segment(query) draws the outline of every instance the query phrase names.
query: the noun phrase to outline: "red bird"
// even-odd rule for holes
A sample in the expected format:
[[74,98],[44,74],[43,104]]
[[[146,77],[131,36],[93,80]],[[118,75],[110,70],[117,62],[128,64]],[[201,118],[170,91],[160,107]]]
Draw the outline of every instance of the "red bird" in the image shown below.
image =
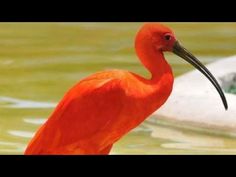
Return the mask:
[[155,111],[164,104],[171,93],[173,85],[173,76],[171,68],[165,59],[163,52],[173,52],[194,66],[210,80],[219,93],[226,110],[227,108],[227,102],[222,90],[216,80],[208,70],[188,51],[180,45],[171,29],[159,23],[148,23],[143,26],[137,34],[135,42],[135,47],[138,58],[151,74],[151,78],[147,79],[132,72],[120,70],[115,70],[100,72],[92,75],[82,80],[69,90],[61,101],[45,124],[43,124],[31,141],[25,151],[25,155],[40,154],[65,154],[109,154],[113,144],[130,131],[139,125]]

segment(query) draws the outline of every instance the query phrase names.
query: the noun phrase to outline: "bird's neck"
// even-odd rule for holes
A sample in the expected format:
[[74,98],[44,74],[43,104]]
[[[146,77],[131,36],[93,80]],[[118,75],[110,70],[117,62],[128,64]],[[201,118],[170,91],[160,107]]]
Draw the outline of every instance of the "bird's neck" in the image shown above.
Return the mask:
[[172,70],[170,66],[165,59],[162,51],[157,49],[152,46],[150,42],[142,39],[138,39],[135,44],[136,52],[140,60],[147,69],[151,74],[151,78],[147,80],[146,80],[151,89],[146,89],[146,94],[148,94],[146,105],[148,105],[146,109],[150,113],[151,113],[158,108],[166,101],[170,94],[172,90],[173,84],[173,75]]
[[[145,110],[144,112],[144,116],[140,118],[140,122],[147,118],[148,117],[165,103],[171,93],[173,86],[173,76],[172,71],[169,65],[164,58],[163,53],[153,54],[154,53],[147,55],[141,55],[139,56],[141,61],[151,74],[151,78],[146,80],[148,87],[146,87],[145,92],[141,92],[145,95],[145,99],[141,101],[142,106],[141,107]],[[148,57],[152,57],[152,62],[148,62],[151,60],[146,60],[146,58],[151,59]]]
[[148,44],[146,46],[145,43],[136,43],[136,52],[139,58],[142,63],[147,69],[150,73],[151,74],[151,78],[150,80],[154,82],[160,80],[160,79],[164,74],[168,73],[172,73],[171,67],[169,65],[165,59],[164,56],[163,52],[161,50],[157,50],[153,47]]

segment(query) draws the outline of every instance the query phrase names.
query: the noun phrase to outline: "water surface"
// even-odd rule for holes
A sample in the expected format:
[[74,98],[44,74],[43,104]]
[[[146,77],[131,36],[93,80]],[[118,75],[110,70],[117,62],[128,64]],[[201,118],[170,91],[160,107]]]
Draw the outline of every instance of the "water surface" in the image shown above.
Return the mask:
[[[114,68],[129,70],[148,77],[148,74],[137,59],[134,51],[133,44],[134,37],[141,23],[0,23],[0,154],[22,154],[27,144],[32,136],[39,127],[48,117],[57,103],[68,89],[81,79],[95,72]],[[209,134],[199,131],[195,131],[175,126],[175,124],[150,117],[147,121],[135,129],[117,143],[112,150],[112,154],[213,154],[236,153],[236,142],[234,138],[230,137]],[[224,57],[235,55],[236,47],[236,23],[165,23],[173,28],[177,36],[183,45],[195,54],[204,64],[212,62]],[[193,69],[191,66],[172,54],[167,53],[166,57],[173,68],[175,76],[182,74]]]

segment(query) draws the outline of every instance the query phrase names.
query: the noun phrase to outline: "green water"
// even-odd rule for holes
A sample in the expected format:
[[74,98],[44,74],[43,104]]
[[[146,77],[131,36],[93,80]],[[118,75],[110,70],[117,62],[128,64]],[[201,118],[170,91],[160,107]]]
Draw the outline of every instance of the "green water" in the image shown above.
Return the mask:
[[[88,75],[98,71],[115,68],[129,70],[148,77],[148,74],[138,61],[133,49],[134,37],[141,23],[0,23],[0,154],[22,154],[32,135],[46,119],[52,111],[54,106],[46,103],[57,103],[68,89],[82,78]],[[233,138],[213,135],[181,128],[177,128],[172,124],[162,120],[153,122],[151,118],[135,129],[117,143],[112,150],[112,154],[217,154],[232,153],[236,154],[236,140]],[[216,60],[222,57],[230,56],[236,54],[236,23],[165,23],[174,29],[177,36],[184,46],[194,53],[205,64]],[[175,76],[177,76],[193,69],[191,66],[172,54],[165,54],[173,68]]]

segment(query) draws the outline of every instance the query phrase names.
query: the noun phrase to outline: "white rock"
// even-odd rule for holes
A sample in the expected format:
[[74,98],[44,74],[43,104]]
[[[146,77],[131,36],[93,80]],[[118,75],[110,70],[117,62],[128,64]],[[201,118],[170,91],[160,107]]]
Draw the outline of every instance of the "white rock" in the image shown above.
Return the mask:
[[[185,124],[189,124],[201,127],[218,130],[225,130],[236,133],[236,95],[234,94],[225,93],[226,98],[228,102],[228,109],[229,110],[225,111],[223,104],[219,95],[215,88],[205,76],[201,74],[197,69],[193,71],[176,78],[175,81],[172,94],[164,105],[158,110],[153,115],[157,117],[162,117],[165,119],[177,121]],[[231,56],[233,57],[226,58],[207,65],[207,67],[216,78],[221,86],[227,87],[231,84],[235,84],[235,79],[232,73],[236,73],[236,56]]]

